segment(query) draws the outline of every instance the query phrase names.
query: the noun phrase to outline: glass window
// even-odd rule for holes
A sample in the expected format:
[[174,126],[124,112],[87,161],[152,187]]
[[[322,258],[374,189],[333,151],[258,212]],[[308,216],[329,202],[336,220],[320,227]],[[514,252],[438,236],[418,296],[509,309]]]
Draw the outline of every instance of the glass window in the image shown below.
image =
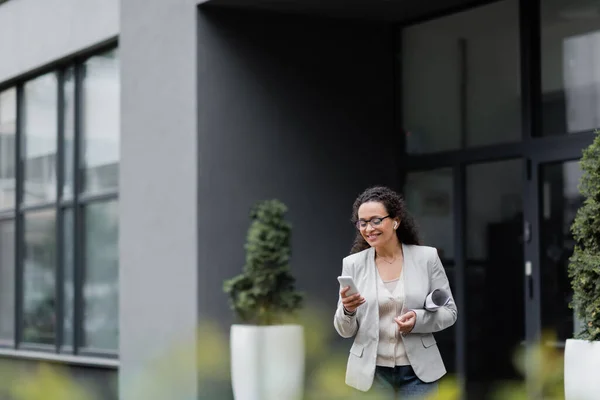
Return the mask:
[[63,160],[63,178],[62,199],[72,199],[74,191],[74,171],[75,149],[74,141],[75,133],[75,85],[74,68],[70,67],[65,72],[63,85],[64,97],[63,106],[64,108],[62,117],[63,119]]
[[408,208],[418,224],[421,235],[425,245],[436,247],[442,260],[454,260],[454,253],[453,232],[454,227],[453,198],[453,176],[452,169],[447,168],[438,170],[408,173],[404,191]]
[[0,221],[0,345],[12,344],[14,340],[14,300],[15,292],[14,288],[15,278],[15,227],[14,220]]
[[16,152],[16,120],[17,116],[16,107],[16,90],[13,88],[0,93],[0,210],[14,208],[16,196],[16,164],[15,160]]
[[[453,175],[452,169],[447,168],[437,170],[408,173],[404,189],[404,193],[408,209],[415,219],[424,244],[436,248],[444,266],[454,295],[456,298],[454,274],[454,217],[453,202],[454,198]],[[456,345],[455,338],[456,330],[454,326],[443,331],[436,333],[436,339],[446,367],[450,373],[455,373]]]
[[118,345],[118,281],[119,269],[118,246],[118,209],[116,201],[91,204],[85,207],[85,263],[84,306],[85,319],[84,324],[84,346],[90,348],[116,350]]
[[84,122],[82,163],[85,171],[84,186],[84,192],[97,192],[109,190],[115,190],[118,186],[118,176],[120,145],[120,91],[119,66],[116,50],[90,58],[84,65],[85,69],[85,78],[83,84],[83,118]]
[[521,104],[518,0],[504,0],[406,28],[402,32],[402,117],[408,152],[415,154],[457,149],[467,146],[478,146],[517,141],[521,139]]
[[24,164],[24,173],[23,200],[25,204],[43,203],[54,201],[56,197],[56,173],[58,98],[56,73],[49,73],[26,83],[24,87],[24,122],[23,126]]
[[49,344],[55,344],[55,324],[56,316],[55,312],[56,244],[55,213],[54,209],[25,213],[23,220],[24,242],[24,269],[23,340],[27,342]]
[[[513,360],[515,350],[525,338],[525,323],[523,289],[524,285],[522,228],[523,224],[523,160],[511,160],[468,166],[466,170],[466,291],[465,295],[466,309],[467,342],[467,386],[470,400],[487,398],[486,392],[495,384],[505,380],[519,380],[521,375],[514,367]],[[510,315],[510,324],[499,323],[498,315]],[[490,347],[489,338],[502,338]],[[506,293],[518,293],[508,297]]]
[[[23,344],[49,346],[59,352],[77,353],[83,348],[113,353],[118,349],[118,286],[119,271],[117,194],[118,186],[120,129],[120,86],[117,50],[110,50],[19,83],[19,91],[14,87],[0,91],[0,346],[16,348]],[[17,292],[15,282],[22,282],[22,289]],[[16,182],[18,165],[22,182]],[[22,229],[16,229],[16,221],[22,222]],[[102,194],[96,198],[87,194]],[[79,306],[83,314],[75,313]]]
[[67,346],[73,346],[75,320],[74,319],[75,295],[74,278],[75,271],[74,254],[75,243],[74,232],[74,214],[73,209],[69,208],[64,210],[62,215],[63,233],[63,256],[64,280],[63,285],[64,306],[63,329],[63,344]]
[[587,131],[600,127],[600,71],[597,67],[600,63],[600,16],[597,2],[585,0],[554,0],[541,2],[541,40],[542,70],[543,136],[563,135]]

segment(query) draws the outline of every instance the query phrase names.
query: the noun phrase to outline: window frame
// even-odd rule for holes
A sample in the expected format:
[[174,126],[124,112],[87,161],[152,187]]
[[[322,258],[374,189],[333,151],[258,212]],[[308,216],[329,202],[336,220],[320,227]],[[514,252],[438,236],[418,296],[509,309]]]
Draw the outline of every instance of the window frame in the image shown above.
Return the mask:
[[[68,363],[118,367],[118,350],[95,349],[83,346],[85,321],[84,316],[85,258],[84,212],[87,205],[119,200],[118,187],[89,195],[82,193],[84,174],[82,141],[84,134],[83,117],[85,110],[83,96],[85,65],[88,59],[118,49],[118,40],[114,39],[86,51],[4,83],[0,85],[0,91],[16,88],[16,187],[14,208],[0,211],[0,221],[13,221],[15,226],[14,301],[14,335],[12,343],[0,343],[0,356],[5,356],[68,362]],[[54,71],[57,75],[57,136],[55,201],[23,205],[24,173],[25,166],[24,151],[24,87],[27,82]],[[24,244],[24,218],[29,213],[43,210],[54,211],[56,220],[55,227],[56,242],[54,280],[54,344],[48,345],[24,341]],[[72,252],[73,267],[73,289],[74,297],[72,307],[73,322],[71,344],[65,345],[65,316],[67,312],[65,300],[66,240],[67,228],[72,231],[72,247],[67,251]],[[73,129],[73,151],[65,155],[65,134],[67,114],[65,104],[65,92],[66,72],[70,69],[74,71],[73,111],[70,116]],[[67,156],[72,157],[72,175],[73,193],[66,199],[63,192],[65,180],[65,165]],[[64,217],[66,210],[72,210],[72,225],[66,227]]]

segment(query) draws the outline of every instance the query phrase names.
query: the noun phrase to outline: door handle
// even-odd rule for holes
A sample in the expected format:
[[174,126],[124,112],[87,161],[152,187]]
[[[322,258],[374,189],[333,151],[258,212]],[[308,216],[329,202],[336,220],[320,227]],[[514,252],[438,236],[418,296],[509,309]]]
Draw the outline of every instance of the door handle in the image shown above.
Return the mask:
[[531,261],[526,261],[525,264],[525,275],[528,294],[530,300],[533,299],[533,291],[534,289],[532,271],[532,265]]
[[526,221],[524,222],[523,231],[523,239],[524,243],[530,243],[531,241],[531,226],[530,222]]

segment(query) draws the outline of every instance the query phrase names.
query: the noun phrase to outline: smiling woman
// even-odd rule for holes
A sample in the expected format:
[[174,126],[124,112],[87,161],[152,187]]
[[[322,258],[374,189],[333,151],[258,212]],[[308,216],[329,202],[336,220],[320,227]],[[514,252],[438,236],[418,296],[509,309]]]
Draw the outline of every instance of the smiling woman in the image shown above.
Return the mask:
[[[351,254],[343,260],[342,275],[352,277],[359,292],[348,296],[348,287],[341,288],[334,323],[335,329],[344,338],[356,337],[350,352],[345,383],[361,391],[376,391],[395,399],[399,394],[403,398],[419,398],[437,391],[438,380],[447,373],[432,332],[438,332],[454,324],[457,317],[457,311],[445,272],[435,248],[421,246],[418,233],[400,195],[385,187],[374,187],[366,190],[354,202],[352,220],[358,231]],[[434,312],[425,309],[425,300],[433,290],[442,290],[450,296],[448,302]]]
[[[377,226],[386,218],[396,219],[398,223],[402,221],[396,229],[396,234],[401,243],[416,245],[422,244],[419,235],[412,217],[407,211],[404,200],[398,194],[387,188],[379,187],[375,187],[366,190],[356,199],[353,206],[352,221],[358,230],[351,252],[354,253],[367,249],[371,246],[364,235],[362,229],[367,227],[368,222],[364,218],[369,212],[373,213],[373,217],[378,216],[382,221],[375,220],[371,225],[377,224]],[[363,215],[359,215],[361,206]]]

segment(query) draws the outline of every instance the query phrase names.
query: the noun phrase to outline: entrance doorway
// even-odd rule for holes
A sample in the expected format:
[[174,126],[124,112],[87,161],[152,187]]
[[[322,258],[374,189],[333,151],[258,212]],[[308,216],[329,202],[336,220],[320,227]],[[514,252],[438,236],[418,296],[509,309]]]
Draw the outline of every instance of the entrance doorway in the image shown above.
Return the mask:
[[420,225],[424,242],[437,248],[448,275],[459,309],[459,319],[454,327],[435,335],[449,373],[466,378],[464,390],[472,399],[485,399],[498,382],[521,381],[522,377],[513,363],[513,355],[525,340],[526,330],[523,265],[524,261],[523,223],[524,200],[523,189],[524,163],[521,158],[469,164],[454,167],[408,173],[404,188],[404,192],[409,208]]
[[527,378],[514,363],[515,353],[544,339],[543,344],[562,351],[566,339],[572,336],[577,324],[569,307],[571,291],[567,268],[574,244],[570,232],[572,221],[582,201],[577,188],[581,173],[578,161],[584,148],[592,142],[594,129],[600,127],[600,79],[596,75],[593,61],[600,50],[600,18],[584,8],[582,1],[559,0],[539,2],[523,0],[502,0],[402,27],[398,40],[398,128],[405,139],[402,186],[409,208],[420,225],[425,244],[438,248],[459,308],[459,316],[455,327],[435,335],[450,374],[459,377],[465,399],[489,399],[505,383],[527,386]]

